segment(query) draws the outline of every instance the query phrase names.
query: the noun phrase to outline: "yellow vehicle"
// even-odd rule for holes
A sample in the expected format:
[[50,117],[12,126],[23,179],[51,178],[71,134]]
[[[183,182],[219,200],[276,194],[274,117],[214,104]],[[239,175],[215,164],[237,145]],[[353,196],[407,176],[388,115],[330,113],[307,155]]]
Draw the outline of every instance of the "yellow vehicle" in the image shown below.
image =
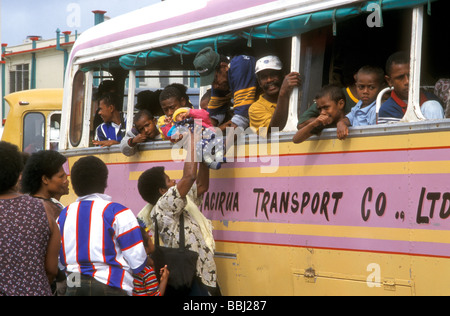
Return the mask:
[[[183,168],[169,141],[162,141],[143,144],[136,155],[129,157],[122,154],[118,145],[104,148],[92,146],[93,114],[96,106],[92,101],[99,78],[109,77],[117,83],[119,94],[135,96],[137,83],[146,76],[165,82],[168,71],[194,73],[193,60],[197,52],[208,46],[227,56],[249,51],[256,56],[269,53],[279,55],[289,70],[301,72],[304,85],[292,94],[287,128],[268,139],[248,134],[239,153],[229,159],[220,171],[212,171],[209,191],[205,194],[202,212],[213,221],[218,279],[224,295],[450,295],[450,185],[448,179],[450,171],[450,119],[427,121],[421,116],[419,98],[421,87],[435,84],[437,79],[450,77],[449,59],[439,35],[449,29],[449,0],[395,0],[371,1],[349,0],[228,0],[174,0],[162,2],[105,22],[83,33],[76,42],[70,56],[65,81],[59,150],[68,158],[69,169],[81,157],[94,154],[107,164],[110,176],[106,193],[137,213],[146,205],[137,191],[137,180],[144,171],[155,166],[163,166],[171,178],[179,180]],[[298,145],[292,142],[300,115],[311,105],[315,95],[323,85],[352,79],[355,66],[370,62],[383,67],[389,55],[401,50],[410,52],[411,72],[407,113],[401,122],[350,128],[346,141],[337,140],[336,129],[328,129]],[[127,115],[127,131],[131,129],[135,103],[132,97],[122,105]],[[34,126],[36,132],[45,132],[46,124]],[[64,197],[63,203],[74,201],[76,196]]]
[[62,103],[63,97],[63,89],[38,89],[34,90],[29,90],[13,93],[5,97],[5,99],[10,107],[3,133],[2,140],[15,144],[24,152],[31,153],[45,149],[58,150]]

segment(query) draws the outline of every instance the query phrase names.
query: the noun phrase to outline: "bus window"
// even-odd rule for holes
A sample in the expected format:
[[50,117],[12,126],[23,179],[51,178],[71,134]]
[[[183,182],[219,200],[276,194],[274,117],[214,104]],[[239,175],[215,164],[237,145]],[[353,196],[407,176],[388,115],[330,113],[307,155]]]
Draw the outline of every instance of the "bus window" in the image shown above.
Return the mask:
[[39,113],[27,113],[24,118],[23,151],[31,154],[32,153],[37,152],[44,149],[44,142],[45,122],[45,118],[43,114]]
[[59,147],[60,129],[61,118],[61,114],[59,113],[55,113],[50,116],[49,138],[49,149],[52,150],[57,151]]
[[81,142],[83,123],[84,106],[85,92],[85,75],[82,71],[78,71],[75,75],[73,83],[73,87],[72,102],[70,124],[70,142],[73,147],[77,147]]

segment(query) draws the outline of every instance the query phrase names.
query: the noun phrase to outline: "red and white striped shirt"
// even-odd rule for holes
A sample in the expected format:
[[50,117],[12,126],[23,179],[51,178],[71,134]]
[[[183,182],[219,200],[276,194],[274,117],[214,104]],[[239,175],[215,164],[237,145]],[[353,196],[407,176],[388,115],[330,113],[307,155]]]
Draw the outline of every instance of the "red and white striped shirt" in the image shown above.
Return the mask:
[[68,274],[75,272],[94,277],[98,281],[113,287],[121,288],[131,295],[133,288],[133,273],[139,273],[145,266],[147,258],[139,225],[135,216],[131,210],[120,204],[111,202],[111,198],[103,194],[95,194],[79,198],[62,211],[58,221],[61,233],[62,245],[60,253],[60,262]]

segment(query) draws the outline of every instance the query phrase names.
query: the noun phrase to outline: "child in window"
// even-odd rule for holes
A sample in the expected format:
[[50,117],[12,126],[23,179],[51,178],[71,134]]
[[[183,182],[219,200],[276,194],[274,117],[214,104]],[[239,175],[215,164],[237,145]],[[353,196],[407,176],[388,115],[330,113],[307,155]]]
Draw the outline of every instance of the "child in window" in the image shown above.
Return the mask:
[[161,140],[162,138],[156,124],[156,118],[147,110],[145,109],[140,111],[135,115],[134,120],[134,126],[131,131],[127,132],[126,136],[122,140],[120,145],[121,151],[124,155],[129,156],[134,155],[137,151],[137,145],[146,142]]
[[337,137],[343,141],[348,135],[348,126],[355,126],[376,125],[376,100],[379,93],[385,86],[384,72],[381,68],[369,66],[364,66],[359,70],[355,76],[355,84],[359,101],[343,119],[338,122],[337,127]]
[[302,128],[297,131],[293,138],[293,143],[300,143],[306,140],[311,136],[320,134],[324,128],[336,128],[336,124],[345,117],[345,111],[344,111],[346,100],[344,93],[340,87],[335,85],[330,85],[323,87],[316,97],[315,101],[317,105],[320,115]]

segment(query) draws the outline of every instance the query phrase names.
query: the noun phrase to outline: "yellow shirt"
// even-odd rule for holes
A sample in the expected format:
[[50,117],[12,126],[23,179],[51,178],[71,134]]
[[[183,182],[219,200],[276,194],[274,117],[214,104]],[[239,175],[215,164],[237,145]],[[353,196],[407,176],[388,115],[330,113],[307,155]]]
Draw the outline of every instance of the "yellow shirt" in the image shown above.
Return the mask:
[[267,132],[261,134],[261,136],[266,136],[269,126],[277,105],[276,103],[273,103],[267,100],[261,95],[257,101],[252,104],[249,110],[250,126],[255,131],[259,134],[259,128],[264,127],[268,128],[264,130]]

